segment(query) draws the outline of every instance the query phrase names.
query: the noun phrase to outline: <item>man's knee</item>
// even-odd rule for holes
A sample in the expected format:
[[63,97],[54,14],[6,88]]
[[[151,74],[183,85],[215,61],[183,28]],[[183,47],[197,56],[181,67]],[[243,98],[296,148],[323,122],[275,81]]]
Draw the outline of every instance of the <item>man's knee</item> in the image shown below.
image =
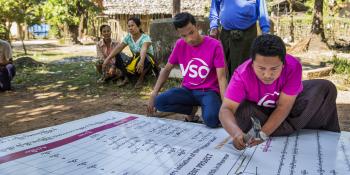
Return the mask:
[[162,96],[161,98],[159,94],[155,99],[155,100],[154,104],[155,108],[159,110],[160,107],[161,109],[162,103]]
[[161,94],[159,95],[155,98],[155,103],[154,105],[156,109],[160,111],[164,110],[164,106],[165,106],[167,102],[166,103],[167,97],[165,95]]
[[219,123],[218,115],[214,116],[215,115],[204,117],[203,115],[203,120],[205,125],[211,128],[216,128],[218,127],[220,122]]
[[331,81],[327,80],[320,80],[321,85],[328,90],[328,92],[333,94],[337,94],[337,90],[336,87]]
[[303,81],[303,85],[306,87],[309,87],[316,88],[323,91],[324,92],[328,92],[326,91],[336,93],[337,91],[336,87],[331,81],[322,79],[315,79],[313,80],[307,80]]
[[9,72],[11,77],[14,77],[16,73],[16,69],[14,65],[13,64],[10,64],[6,65],[6,67]]
[[202,117],[205,125],[211,128],[216,128],[218,127],[220,122],[218,116],[219,110],[207,110],[206,112],[202,114]]

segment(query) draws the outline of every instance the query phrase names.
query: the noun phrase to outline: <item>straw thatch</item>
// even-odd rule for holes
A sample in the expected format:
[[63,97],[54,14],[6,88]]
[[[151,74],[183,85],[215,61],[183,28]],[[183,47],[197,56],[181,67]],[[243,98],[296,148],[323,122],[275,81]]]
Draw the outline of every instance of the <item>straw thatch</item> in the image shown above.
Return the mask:
[[[105,7],[104,14],[109,15],[117,15],[121,14],[136,15],[140,15],[163,14],[172,14],[173,8],[172,0],[103,0],[103,6]],[[210,0],[181,0],[181,11],[189,12],[195,16],[204,16],[209,12],[207,12],[210,5]]]

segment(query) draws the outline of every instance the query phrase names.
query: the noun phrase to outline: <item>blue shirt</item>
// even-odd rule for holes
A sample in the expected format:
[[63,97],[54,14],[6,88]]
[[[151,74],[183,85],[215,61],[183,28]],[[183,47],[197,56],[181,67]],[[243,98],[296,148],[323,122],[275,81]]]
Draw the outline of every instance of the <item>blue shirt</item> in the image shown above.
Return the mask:
[[259,18],[260,27],[263,33],[268,33],[270,30],[270,26],[266,4],[265,0],[212,0],[209,17],[210,23],[210,29],[218,28],[219,22],[225,30],[243,30],[247,29],[255,23]]

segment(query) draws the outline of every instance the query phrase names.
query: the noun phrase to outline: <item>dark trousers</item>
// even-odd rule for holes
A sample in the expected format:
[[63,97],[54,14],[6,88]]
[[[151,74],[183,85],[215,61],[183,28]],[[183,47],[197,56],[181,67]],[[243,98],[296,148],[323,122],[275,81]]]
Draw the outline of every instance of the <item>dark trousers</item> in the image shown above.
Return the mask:
[[228,70],[227,73],[227,77],[229,81],[233,73],[236,68],[250,57],[250,48],[253,41],[257,36],[257,29],[256,24],[255,24],[248,28],[249,29],[239,31],[229,30],[222,29],[221,33],[220,34],[220,39],[222,43],[224,50],[225,58]]
[[[121,70],[122,74],[124,75],[122,76],[127,76],[127,77],[131,76],[128,72],[126,68],[126,65],[127,67],[128,63],[124,62],[120,54],[119,53],[116,57],[116,67]],[[149,60],[146,57],[144,64],[144,70],[149,70],[151,67],[152,66]]]
[[14,65],[12,64],[8,64],[5,66],[0,66],[0,91],[10,90],[11,88],[11,81],[16,74],[16,70]]
[[209,90],[205,91],[201,90],[191,90],[184,88],[174,88],[170,89],[156,97],[155,104],[156,109],[163,112],[172,112],[184,114],[191,115],[194,106],[201,106],[202,112],[202,117],[205,124],[209,127],[213,128],[218,127],[219,122],[218,115],[221,104],[221,100],[219,95],[215,91]]
[[[325,80],[307,80],[303,82],[304,90],[298,96],[290,113],[286,119],[272,134],[272,136],[284,136],[292,134],[295,131],[302,129],[318,129],[336,132],[340,132],[336,103],[337,91],[335,85],[329,81]],[[239,126],[244,132],[248,132],[252,126],[250,116],[254,116],[259,119],[262,125],[266,122],[273,110],[272,108],[269,108],[258,106],[254,103],[248,101],[244,101],[239,106],[235,114],[236,120]]]

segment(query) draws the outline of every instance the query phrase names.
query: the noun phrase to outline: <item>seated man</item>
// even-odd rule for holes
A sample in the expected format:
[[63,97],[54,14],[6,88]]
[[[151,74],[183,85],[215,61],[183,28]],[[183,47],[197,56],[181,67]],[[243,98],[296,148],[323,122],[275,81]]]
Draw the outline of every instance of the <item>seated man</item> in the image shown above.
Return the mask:
[[[251,48],[251,58],[242,64],[235,70],[234,74],[229,83],[220,111],[220,122],[233,139],[234,145],[237,149],[243,149],[247,146],[253,146],[262,143],[269,136],[285,136],[303,128],[308,129],[322,129],[336,132],[340,131],[335,100],[337,93],[335,86],[330,82],[326,80],[310,80],[302,81],[302,67],[299,61],[291,55],[286,54],[286,49],[282,40],[277,36],[265,34],[256,38]],[[257,139],[252,139],[246,140],[246,134],[252,127],[252,123],[251,116],[259,120],[261,124],[261,130],[258,134]]]
[[[97,72],[101,75],[101,77],[98,82],[106,82],[109,80],[116,79],[120,77],[121,72],[116,66],[116,62],[115,58],[110,60],[107,65],[105,69],[102,69],[102,65],[105,60],[111,52],[119,43],[115,40],[111,38],[111,29],[109,25],[104,24],[100,26],[100,32],[103,38],[96,44],[97,58],[98,60],[96,64],[96,68]],[[121,57],[118,53],[117,58]]]
[[12,90],[11,89],[11,81],[15,75],[16,72],[15,69],[14,65],[12,63],[12,51],[11,47],[9,43],[5,41],[0,39],[0,91]]
[[[210,127],[217,127],[219,124],[218,114],[221,103],[220,95],[222,98],[227,85],[223,50],[222,46],[219,41],[209,37],[200,35],[194,17],[188,13],[180,13],[175,16],[173,24],[181,37],[176,43],[174,48],[165,67],[161,72],[149,100],[148,108],[148,112],[152,114],[156,109],[165,112],[174,112],[187,115],[186,119],[189,121],[195,121],[194,115],[198,106],[201,106],[202,110],[202,117],[206,125]],[[169,76],[169,74],[176,64],[179,64],[183,76],[182,87],[180,88],[173,88],[157,96],[162,86]]]

